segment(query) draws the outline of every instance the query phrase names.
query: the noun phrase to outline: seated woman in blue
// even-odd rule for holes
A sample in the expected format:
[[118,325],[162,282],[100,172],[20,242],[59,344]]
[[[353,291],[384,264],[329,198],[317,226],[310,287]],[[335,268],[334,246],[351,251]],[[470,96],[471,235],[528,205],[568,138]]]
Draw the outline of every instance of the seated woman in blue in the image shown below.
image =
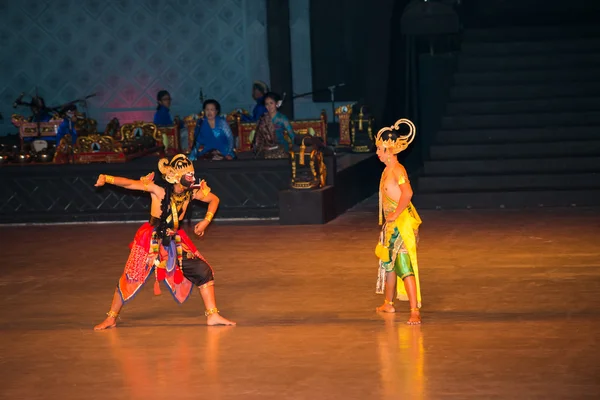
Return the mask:
[[203,104],[204,117],[197,121],[194,135],[195,139],[194,147],[188,158],[193,161],[210,152],[216,152],[212,160],[220,160],[224,157],[228,160],[235,158],[235,154],[233,150],[234,144],[234,138],[230,127],[225,118],[220,116],[221,107],[217,100],[212,99],[208,99]]
[[275,93],[270,92],[265,95],[265,105],[267,112],[259,120],[252,143],[254,151],[257,157],[272,158],[287,158],[290,145],[293,141],[294,137],[294,131],[287,117],[277,110],[281,105],[281,99],[279,95]]
[[157,93],[157,99],[158,105],[153,119],[153,123],[158,126],[169,126],[179,125],[179,135],[180,145],[183,149],[188,147],[188,138],[187,129],[184,124],[177,116],[173,119],[170,113],[171,101],[171,97],[168,91],[162,90]]
[[156,125],[161,126],[170,126],[175,124],[172,118],[170,113],[171,99],[169,92],[165,90],[158,91],[157,98],[158,105],[152,122]]

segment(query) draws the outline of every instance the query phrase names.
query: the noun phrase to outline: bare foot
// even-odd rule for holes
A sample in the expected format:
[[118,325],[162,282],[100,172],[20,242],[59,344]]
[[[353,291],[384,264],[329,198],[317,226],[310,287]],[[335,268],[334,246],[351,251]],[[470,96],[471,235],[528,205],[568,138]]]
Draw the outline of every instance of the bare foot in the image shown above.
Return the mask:
[[207,317],[207,325],[211,326],[220,325],[236,325],[236,323],[228,320],[217,313],[213,314],[212,314]]
[[385,303],[381,306],[376,308],[377,313],[378,312],[395,313],[396,311],[393,305],[390,304],[386,302],[383,302]]
[[111,317],[107,317],[103,322],[95,326],[94,329],[95,331],[104,330],[116,327],[116,319]]
[[409,319],[407,322],[408,325],[417,325],[421,324],[421,319],[420,312],[417,308],[417,310],[411,310]]

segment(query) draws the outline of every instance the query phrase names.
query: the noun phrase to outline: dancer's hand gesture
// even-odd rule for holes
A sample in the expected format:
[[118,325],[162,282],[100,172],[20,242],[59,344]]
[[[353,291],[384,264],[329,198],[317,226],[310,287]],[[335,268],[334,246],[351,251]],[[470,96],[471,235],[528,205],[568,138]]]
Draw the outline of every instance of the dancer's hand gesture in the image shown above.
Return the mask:
[[196,224],[194,228],[194,233],[200,237],[204,236],[204,232],[207,227],[209,223],[207,220],[203,220]]
[[106,175],[100,174],[95,185],[93,186],[98,187],[99,187],[103,186],[106,182],[105,176]]

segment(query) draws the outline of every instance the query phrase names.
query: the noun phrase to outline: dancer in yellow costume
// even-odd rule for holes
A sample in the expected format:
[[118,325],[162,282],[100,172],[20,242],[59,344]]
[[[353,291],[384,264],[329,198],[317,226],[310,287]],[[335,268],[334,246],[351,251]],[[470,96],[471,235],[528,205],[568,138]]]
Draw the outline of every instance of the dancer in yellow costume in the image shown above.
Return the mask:
[[[410,301],[410,317],[407,323],[416,325],[421,323],[420,309],[421,305],[421,299],[417,258],[416,252],[418,237],[418,228],[421,223],[421,219],[411,202],[413,192],[405,169],[398,161],[397,154],[406,149],[414,139],[416,130],[414,125],[410,120],[400,119],[392,126],[381,129],[376,136],[377,156],[386,166],[381,176],[379,192],[379,225],[383,224],[378,245],[375,252],[379,260],[379,272],[376,293],[385,295],[384,304],[376,309],[380,312],[395,312],[394,301],[395,294],[399,300]],[[409,133],[405,135],[400,134],[399,128],[403,124],[409,125]]]

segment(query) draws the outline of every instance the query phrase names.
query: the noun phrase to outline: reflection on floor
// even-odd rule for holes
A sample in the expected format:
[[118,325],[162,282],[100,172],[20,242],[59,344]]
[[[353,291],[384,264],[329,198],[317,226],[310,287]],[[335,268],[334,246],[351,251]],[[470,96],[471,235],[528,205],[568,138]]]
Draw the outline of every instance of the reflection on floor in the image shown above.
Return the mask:
[[419,251],[423,296],[423,326],[405,326],[409,305],[400,303],[398,315],[378,315],[373,311],[383,298],[374,294],[377,266],[373,252],[378,232],[376,206],[368,202],[325,226],[236,226],[215,224],[197,244],[216,269],[218,305],[224,315],[238,322],[238,327],[207,328],[204,324],[203,305],[197,292],[184,306],[177,306],[166,292],[155,298],[150,284],[125,308],[118,329],[96,333],[90,328],[103,319],[128,253],[127,246],[137,228],[134,224],[12,227],[0,227],[5,258],[0,279],[2,289],[0,358],[3,368],[0,398],[11,399],[298,399],[471,399],[494,398],[561,399],[596,398],[600,393],[597,333],[600,329],[598,290],[600,286],[600,210],[570,210],[421,212],[424,221]]

